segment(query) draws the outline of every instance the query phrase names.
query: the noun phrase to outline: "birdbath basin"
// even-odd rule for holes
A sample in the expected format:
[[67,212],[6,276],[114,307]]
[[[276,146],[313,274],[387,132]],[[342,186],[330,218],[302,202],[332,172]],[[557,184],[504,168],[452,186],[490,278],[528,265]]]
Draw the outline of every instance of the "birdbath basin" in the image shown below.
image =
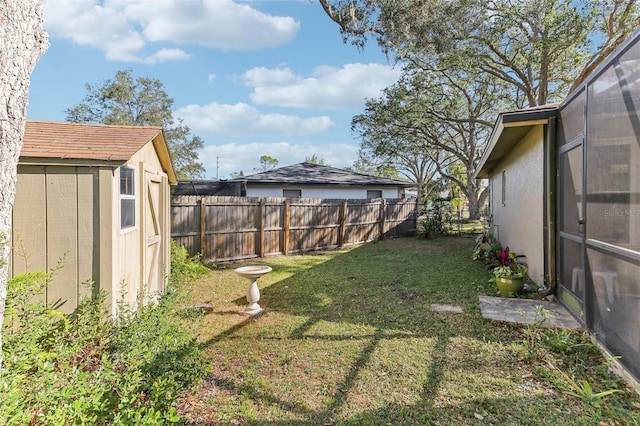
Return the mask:
[[257,283],[257,279],[269,272],[271,272],[272,268],[268,266],[258,265],[251,265],[238,268],[234,270],[236,274],[247,279],[251,282],[247,292],[247,300],[248,304],[243,311],[243,313],[253,316],[263,313],[264,311],[258,303],[260,296],[259,289]]

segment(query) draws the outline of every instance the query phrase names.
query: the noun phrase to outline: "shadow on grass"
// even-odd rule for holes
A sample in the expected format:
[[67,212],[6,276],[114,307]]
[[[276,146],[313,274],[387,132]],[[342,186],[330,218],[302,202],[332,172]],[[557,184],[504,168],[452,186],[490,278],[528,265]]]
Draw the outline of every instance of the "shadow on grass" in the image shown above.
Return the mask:
[[[322,404],[323,408],[312,407],[304,401],[284,400],[259,382],[213,373],[206,381],[229,393],[252,401],[259,407],[268,406],[286,412],[287,420],[255,421],[246,419],[238,420],[238,424],[273,425],[378,424],[420,424],[435,411],[443,410],[434,403],[445,372],[457,367],[447,364],[451,338],[466,337],[486,341],[509,339],[508,333],[502,334],[494,327],[487,327],[477,307],[478,293],[487,277],[482,266],[469,260],[472,240],[456,238],[405,244],[395,241],[367,245],[330,258],[325,262],[308,262],[304,267],[292,266],[282,259],[264,259],[277,272],[287,271],[290,277],[262,288],[260,304],[268,311],[264,317],[247,318],[201,344],[206,348],[224,341],[246,342],[247,347],[256,350],[254,345],[269,345],[270,340],[308,341],[319,348],[328,342],[354,342],[360,346],[347,367],[341,370],[342,378],[334,382],[330,393]],[[430,342],[430,362],[424,365],[422,389],[416,396],[419,401],[414,404],[387,403],[382,409],[363,409],[344,420],[342,412],[363,372],[372,361],[382,343],[425,338]],[[463,313],[431,312],[431,303],[454,304],[463,308]],[[278,329],[277,319],[281,315],[302,320],[285,333]],[[474,407],[448,409],[448,416],[466,416]],[[326,323],[333,324],[329,332],[319,333],[319,328]],[[498,404],[508,406],[509,398],[504,398]],[[471,419],[485,416],[483,410]],[[357,332],[350,333],[351,327],[359,327]],[[257,329],[249,331],[247,327],[254,324]],[[283,356],[278,353],[270,353],[272,357]]]

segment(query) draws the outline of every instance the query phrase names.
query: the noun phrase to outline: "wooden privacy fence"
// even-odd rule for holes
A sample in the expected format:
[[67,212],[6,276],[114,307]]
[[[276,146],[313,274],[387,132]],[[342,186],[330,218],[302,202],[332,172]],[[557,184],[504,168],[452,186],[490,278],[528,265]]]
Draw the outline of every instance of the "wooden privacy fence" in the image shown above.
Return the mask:
[[349,245],[384,238],[412,235],[416,228],[416,199],[352,199],[348,200],[228,197],[173,196],[171,207],[171,234],[178,244],[184,246],[192,256],[200,252],[204,258],[217,261],[237,260],[279,254],[284,254]]

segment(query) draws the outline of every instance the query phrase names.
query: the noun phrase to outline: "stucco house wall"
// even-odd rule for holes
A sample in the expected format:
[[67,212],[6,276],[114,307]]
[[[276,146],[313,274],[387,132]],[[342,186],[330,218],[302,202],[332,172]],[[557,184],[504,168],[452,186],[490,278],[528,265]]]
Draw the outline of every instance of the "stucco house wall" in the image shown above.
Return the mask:
[[344,188],[297,186],[286,187],[280,186],[270,186],[252,187],[247,184],[247,197],[283,197],[283,189],[301,190],[301,198],[343,199],[367,199],[367,191],[381,191],[382,197],[388,199],[403,198],[401,191],[396,188],[391,189],[379,187],[364,187]]
[[523,139],[493,170],[490,177],[491,208],[493,233],[501,242],[503,246],[508,246],[510,251],[525,255],[529,269],[529,275],[534,282],[542,284],[544,279],[543,214],[544,205],[543,182],[544,161],[543,140],[543,125],[537,125],[532,128]]
[[[323,165],[304,162],[246,176],[242,178],[230,181],[246,185],[246,197],[281,197],[285,196],[294,197],[299,194],[299,198],[328,199],[354,199],[383,198],[392,199],[405,198],[405,189],[415,186],[409,182],[365,174]],[[369,196],[368,191],[382,191],[376,196]],[[295,194],[284,194],[286,190],[295,191]]]

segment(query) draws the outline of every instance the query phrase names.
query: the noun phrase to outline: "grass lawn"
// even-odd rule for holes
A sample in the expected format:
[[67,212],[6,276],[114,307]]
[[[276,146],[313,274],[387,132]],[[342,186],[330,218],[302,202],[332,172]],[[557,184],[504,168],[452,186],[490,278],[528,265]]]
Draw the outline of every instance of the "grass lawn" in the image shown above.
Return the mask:
[[[194,327],[205,350],[210,371],[207,377],[179,401],[179,412],[192,424],[259,425],[450,425],[640,425],[640,399],[616,376],[608,373],[606,362],[584,334],[494,322],[481,318],[478,295],[495,295],[482,264],[471,260],[472,238],[451,237],[432,240],[406,238],[377,242],[345,250],[297,256],[282,256],[250,262],[270,265],[274,270],[259,280],[264,315],[251,319],[238,313],[245,304],[248,281],[234,274],[233,269],[248,262],[220,265],[209,276],[192,283],[192,303],[211,306]],[[462,313],[433,311],[431,304],[453,305],[462,308]],[[596,393],[614,388],[623,390],[605,397]],[[584,380],[593,388],[573,388]]]

